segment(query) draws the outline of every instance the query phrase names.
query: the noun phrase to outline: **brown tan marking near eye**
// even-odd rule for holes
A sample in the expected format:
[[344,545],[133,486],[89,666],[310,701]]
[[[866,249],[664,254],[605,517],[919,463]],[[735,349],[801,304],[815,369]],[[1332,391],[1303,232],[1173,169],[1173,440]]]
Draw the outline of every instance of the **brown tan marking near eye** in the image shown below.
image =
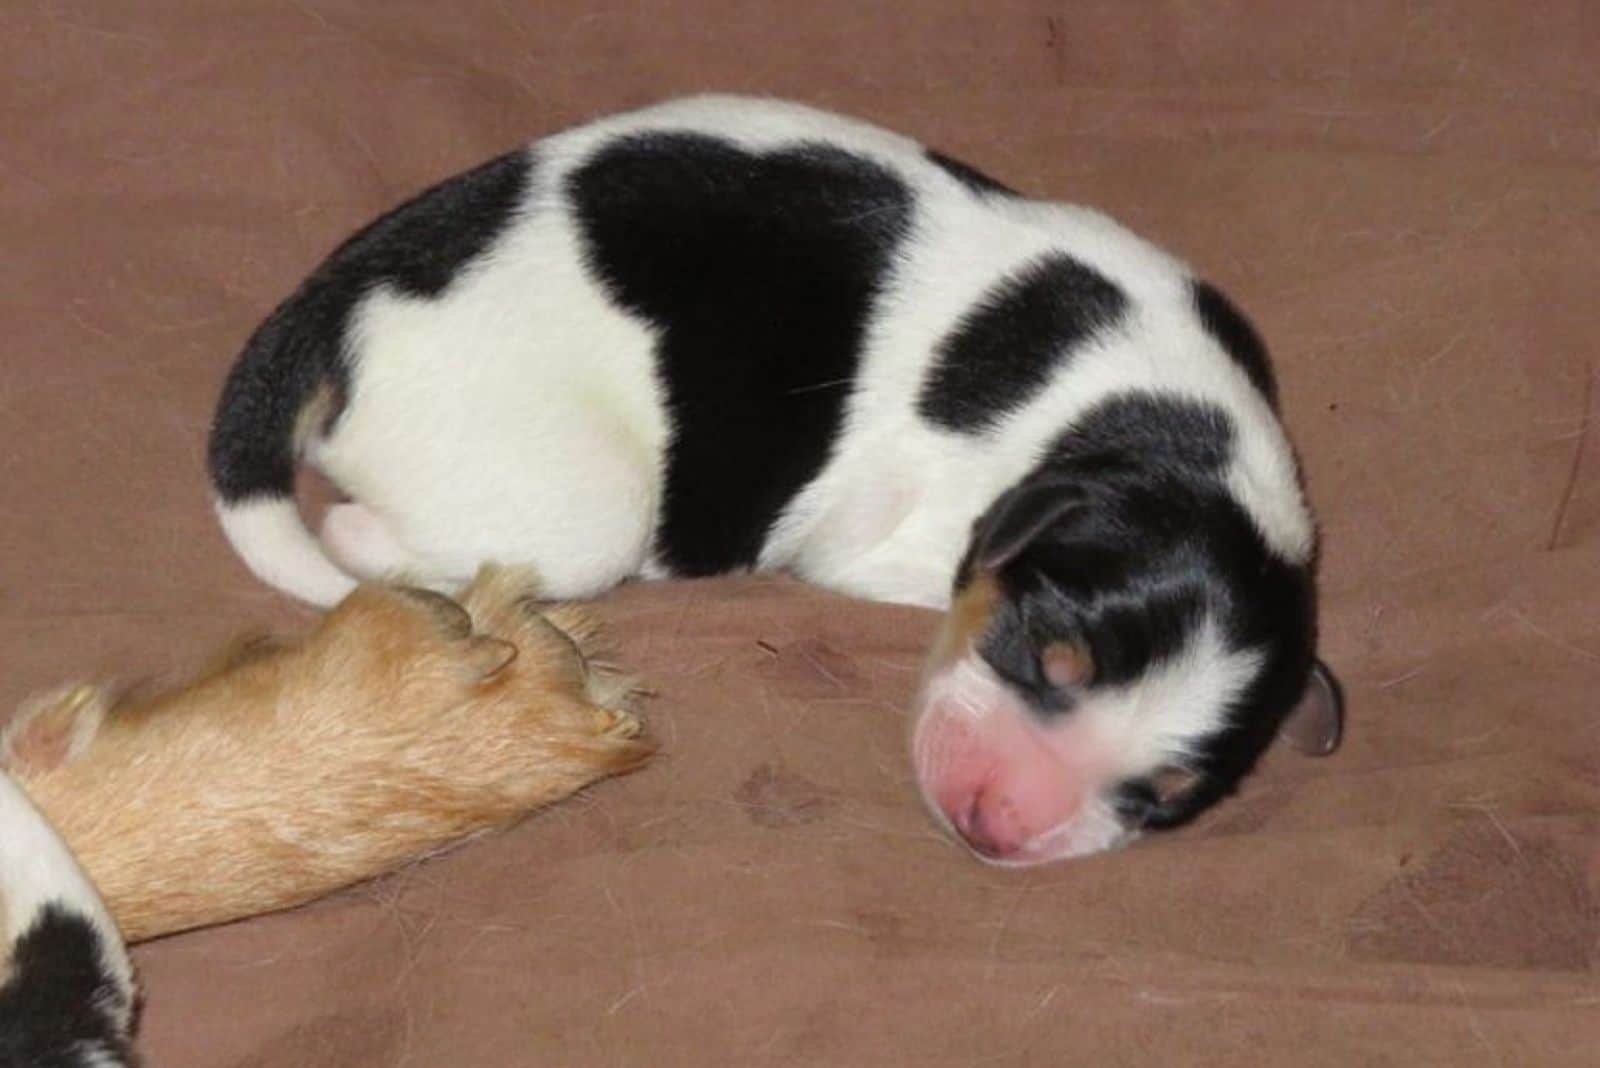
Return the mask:
[[1190,769],[1175,767],[1169,767],[1161,770],[1151,777],[1151,787],[1159,801],[1164,805],[1170,804],[1185,795],[1197,785],[1201,777],[1199,773]]
[[996,580],[990,572],[979,572],[958,591],[946,613],[943,625],[934,643],[928,663],[930,673],[935,673],[960,659],[989,627],[995,608],[1001,596]]

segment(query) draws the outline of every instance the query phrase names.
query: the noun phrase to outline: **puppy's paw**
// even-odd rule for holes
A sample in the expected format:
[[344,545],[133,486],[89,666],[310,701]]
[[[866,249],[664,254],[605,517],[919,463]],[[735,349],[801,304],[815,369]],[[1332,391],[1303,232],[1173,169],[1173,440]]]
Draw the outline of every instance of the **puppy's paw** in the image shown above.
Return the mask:
[[88,684],[73,684],[25,700],[0,731],[0,767],[22,777],[52,770],[77,759],[92,743],[114,701],[106,688]]
[[629,708],[643,692],[635,679],[612,663],[603,624],[590,612],[573,604],[541,602],[535,577],[529,570],[486,565],[462,594],[462,601],[472,618],[476,631],[516,644],[526,660],[525,671],[536,674],[549,687],[568,688],[598,705]]
[[589,704],[586,708],[587,737],[578,738],[561,747],[568,757],[576,760],[575,773],[584,779],[591,780],[632,770],[644,763],[656,750],[656,743],[648,735],[643,721],[630,711]]
[[634,678],[606,660],[602,628],[591,615],[571,606],[540,604],[533,576],[527,570],[485,566],[457,600],[405,587],[364,586],[337,610],[348,613],[341,630],[359,630],[359,639],[347,634],[343,643],[382,650],[370,678],[403,680],[404,706],[456,707],[460,715],[418,718],[423,728],[443,738],[455,734],[454,744],[434,750],[463,765],[461,774],[517,783],[515,791],[532,790],[527,802],[551,800],[595,780],[637,767],[655,750],[631,706],[641,691]]
[[597,734],[629,740],[641,737],[644,732],[643,722],[630,712],[597,706],[591,711]]
[[458,596],[458,600],[471,614],[475,624],[480,630],[497,631],[514,625],[517,616],[539,601],[539,582],[530,568],[485,564]]

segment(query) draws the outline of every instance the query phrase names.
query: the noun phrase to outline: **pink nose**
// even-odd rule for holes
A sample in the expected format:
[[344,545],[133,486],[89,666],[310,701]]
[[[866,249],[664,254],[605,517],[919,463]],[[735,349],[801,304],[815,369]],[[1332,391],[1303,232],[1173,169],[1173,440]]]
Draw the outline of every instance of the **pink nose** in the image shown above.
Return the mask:
[[1095,780],[1075,746],[1044,730],[1003,691],[981,704],[972,700],[933,700],[919,714],[913,742],[918,779],[924,795],[977,855],[1004,862],[1036,863],[1051,856],[1058,833],[1079,814]]
[[991,785],[984,785],[944,812],[952,825],[973,850],[992,859],[1007,859],[1019,852],[1033,836],[1033,829],[1029,828],[1009,792]]
[[976,719],[957,715],[941,715],[937,708],[920,722],[916,742],[918,776],[925,793],[960,837],[978,854],[992,860],[1031,861],[1041,836],[1060,828],[1079,813],[1090,788],[1085,774],[1047,746],[1042,735],[1018,714],[998,714]]

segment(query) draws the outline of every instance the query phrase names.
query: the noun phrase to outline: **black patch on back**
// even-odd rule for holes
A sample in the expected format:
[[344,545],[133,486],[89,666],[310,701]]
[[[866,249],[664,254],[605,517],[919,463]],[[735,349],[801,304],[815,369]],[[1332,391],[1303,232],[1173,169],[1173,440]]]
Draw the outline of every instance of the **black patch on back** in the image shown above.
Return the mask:
[[656,363],[674,430],[667,460],[665,492],[656,549],[663,563],[681,575],[714,573],[755,563],[771,524],[796,493],[822,469],[840,428],[870,313],[910,225],[912,195],[900,180],[874,163],[826,145],[808,143],[765,154],[748,153],[722,140],[687,132],[631,136],[611,144],[569,177],[567,188],[585,236],[588,267],[619,304],[657,326]]
[[1071,358],[1072,351],[1096,334],[1113,328],[1125,314],[1127,299],[1121,289],[1093,269],[1067,255],[1050,254],[1028,265],[993,286],[938,345],[932,367],[919,395],[918,409],[920,416],[948,430],[975,434],[991,429],[1037,394],[1058,368]]
[[1221,291],[1207,282],[1197,280],[1192,285],[1194,302],[1204,328],[1216,340],[1275,408],[1277,403],[1277,387],[1266,346],[1248,319]]
[[[1056,692],[1041,675],[1037,652],[1051,641],[1067,638],[1087,643],[1095,666],[1092,687],[1129,684],[1184,650],[1207,614],[1216,621],[1227,649],[1258,649],[1266,660],[1235,705],[1224,729],[1199,744],[1197,787],[1173,801],[1156,804],[1150,783],[1125,783],[1121,798],[1151,828],[1180,824],[1231,792],[1269,744],[1308,679],[1315,642],[1314,590],[1310,568],[1289,563],[1274,553],[1224,483],[1234,450],[1235,428],[1229,414],[1209,403],[1145,393],[1127,393],[1100,402],[1055,441],[1028,480],[1057,487],[1082,499],[995,573],[1004,594],[978,650],[1000,676],[1024,694],[1042,717],[1069,715],[1082,695]],[[974,552],[969,552],[959,582],[970,574]]]
[[1000,182],[967,163],[927,147],[924,151],[928,160],[975,194],[982,196],[988,195],[1017,197],[1021,195],[1014,189]]
[[506,228],[529,188],[534,162],[530,151],[519,149],[433,187],[377,219],[341,244],[253,334],[223,387],[211,433],[208,462],[213,483],[222,500],[234,502],[260,495],[286,495],[292,492],[295,471],[290,439],[301,411],[319,386],[332,388],[336,410],[343,407],[349,384],[344,352],[350,316],[362,299],[376,287],[387,285],[412,298],[437,298],[464,268],[483,254]]
[[112,1012],[129,1009],[127,994],[103,966],[104,947],[99,934],[89,922],[58,905],[47,905],[13,947],[12,973],[0,991],[0,1066],[39,1068],[78,1068],[86,1062],[80,1057],[83,1045],[94,1044],[117,1060],[94,1063],[131,1064],[128,1039],[116,1025]]

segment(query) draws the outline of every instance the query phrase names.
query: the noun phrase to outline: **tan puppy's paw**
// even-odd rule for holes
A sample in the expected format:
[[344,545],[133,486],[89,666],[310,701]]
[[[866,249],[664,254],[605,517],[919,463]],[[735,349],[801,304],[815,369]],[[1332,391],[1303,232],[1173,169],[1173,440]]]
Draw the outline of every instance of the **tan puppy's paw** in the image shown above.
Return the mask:
[[603,623],[592,613],[578,605],[540,601],[533,573],[524,569],[485,565],[461,596],[479,632],[514,642],[531,661],[525,667],[551,686],[578,686],[582,696],[594,704],[631,710],[636,701],[647,693],[634,676],[618,667],[612,660],[612,652]]
[[593,714],[598,734],[619,737],[625,739],[639,738],[644,732],[644,724],[640,719],[629,712],[601,707],[595,709]]
[[639,690],[632,678],[604,661],[601,626],[580,610],[540,604],[529,573],[486,567],[457,601],[426,589],[376,584],[361,585],[301,638],[251,639],[226,651],[191,681],[116,705],[96,687],[71,687],[33,701],[0,735],[0,758],[27,762],[26,787],[79,855],[130,940],[292,906],[490,830],[502,828],[601,779],[638,768],[656,749],[630,705]]
[[73,684],[26,699],[0,728],[0,769],[20,776],[45,772],[69,763],[83,753],[95,739],[113,702],[112,696],[105,688],[90,684]]

